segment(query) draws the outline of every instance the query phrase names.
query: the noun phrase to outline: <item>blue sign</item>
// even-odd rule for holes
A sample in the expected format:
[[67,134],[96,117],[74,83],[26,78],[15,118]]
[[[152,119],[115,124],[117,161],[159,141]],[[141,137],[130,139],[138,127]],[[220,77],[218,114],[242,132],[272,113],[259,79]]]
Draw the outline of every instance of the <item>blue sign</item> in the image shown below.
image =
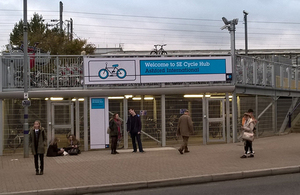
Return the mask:
[[103,98],[92,98],[91,101],[91,109],[104,109],[105,107],[105,99]]
[[140,74],[143,75],[179,75],[202,74],[226,74],[226,59],[188,59],[184,60],[140,60]]

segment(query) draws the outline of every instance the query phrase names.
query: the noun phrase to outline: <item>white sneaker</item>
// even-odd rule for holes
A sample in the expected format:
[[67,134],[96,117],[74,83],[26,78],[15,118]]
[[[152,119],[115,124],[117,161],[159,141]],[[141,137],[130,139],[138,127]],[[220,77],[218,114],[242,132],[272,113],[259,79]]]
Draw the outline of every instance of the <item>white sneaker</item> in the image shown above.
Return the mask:
[[[252,154],[255,154],[255,151],[252,151]],[[250,154],[250,151],[248,151],[247,154]]]

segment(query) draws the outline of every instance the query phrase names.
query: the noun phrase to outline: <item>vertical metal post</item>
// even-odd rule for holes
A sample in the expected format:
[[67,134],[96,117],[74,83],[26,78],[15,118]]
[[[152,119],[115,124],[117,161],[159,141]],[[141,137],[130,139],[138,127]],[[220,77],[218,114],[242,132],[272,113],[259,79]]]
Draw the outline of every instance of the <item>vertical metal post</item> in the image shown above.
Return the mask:
[[247,28],[247,17],[248,13],[244,10],[243,9],[244,17],[245,31],[245,55],[248,55],[248,43]]
[[47,119],[47,123],[46,125],[47,131],[47,139],[50,140],[54,138],[54,136],[51,136],[54,135],[54,131],[53,134],[52,133],[52,127],[51,114],[52,116],[51,112],[52,114],[51,105],[51,101],[49,100],[50,98],[49,99],[44,101],[46,101],[47,110],[46,108],[47,113],[46,111],[47,115],[46,114]]
[[[259,114],[258,110],[259,104],[258,105],[259,99],[258,95],[256,95],[255,98],[255,118],[256,116],[258,121],[258,112]],[[257,137],[258,137],[259,131],[259,123],[257,123],[256,128],[257,133]]]
[[63,31],[63,27],[62,29],[63,23],[63,13],[62,15],[63,11],[63,4],[60,0],[59,6],[60,4],[60,33],[64,32]]
[[[24,21],[23,28],[23,32],[24,54],[24,71],[23,75],[24,83],[24,100],[28,100],[28,56],[28,42],[27,38],[28,34],[27,13],[27,0],[23,0],[23,13]],[[29,156],[29,137],[28,132],[29,134],[28,121],[28,105],[25,105],[24,108],[24,158],[28,158]]]
[[272,106],[272,113],[273,123],[272,121],[274,132],[277,132],[277,99],[275,95],[274,98],[274,102]]
[[231,139],[230,141],[230,112],[229,99],[229,95],[230,94],[226,93],[226,121],[227,137],[227,143],[230,143]]
[[162,144],[162,147],[165,147],[166,145],[166,120],[165,122],[166,118],[165,105],[165,96],[163,93],[161,96],[161,124],[162,130],[161,128],[162,132],[161,138],[162,140],[161,139]]
[[245,60],[247,59],[241,59],[241,64],[243,71],[243,79],[242,83],[245,84],[247,83],[247,74],[248,76],[247,71]]
[[232,126],[233,130],[232,128],[233,133],[232,135],[233,139],[233,143],[237,142],[237,96],[235,90],[232,95],[233,96],[232,99]]
[[[295,89],[298,90],[298,81],[299,77],[298,76],[299,72],[298,68],[295,68]],[[1,73],[0,75],[2,75]]]
[[284,81],[284,77],[283,70],[284,69],[282,65],[280,67],[280,88],[283,88]]
[[124,145],[124,149],[128,149],[128,136],[127,127],[128,111],[128,102],[127,98],[124,98],[123,101],[124,111],[123,109],[124,114],[123,112],[124,120],[124,130],[123,135]]
[[73,21],[71,17],[70,20],[71,21],[70,24],[71,22],[70,31],[71,31],[70,34],[70,39],[72,42],[73,38]]
[[253,62],[253,82],[251,82],[255,85],[257,85],[257,71],[258,61],[257,63],[254,59]]
[[79,106],[79,102],[78,98],[76,98],[75,105],[75,121],[76,131],[75,135],[76,133],[76,137],[80,142],[80,123],[79,125],[80,121],[80,116],[79,112],[80,112]]
[[236,61],[235,48],[235,23],[233,22],[230,23],[230,27],[231,43],[231,48],[232,64],[233,68],[232,69],[233,84],[236,84],[236,63],[235,59]]
[[88,104],[89,99],[90,98],[86,97],[84,99],[84,151],[88,151],[88,111],[90,110]]
[[267,72],[267,65],[264,61],[263,63],[263,81],[262,82],[263,86],[266,86],[267,82],[266,81],[267,76],[266,78]]
[[204,94],[202,101],[202,110],[203,114],[202,112],[203,116],[203,144],[206,145],[207,143],[207,132],[208,134],[207,125],[207,99]]

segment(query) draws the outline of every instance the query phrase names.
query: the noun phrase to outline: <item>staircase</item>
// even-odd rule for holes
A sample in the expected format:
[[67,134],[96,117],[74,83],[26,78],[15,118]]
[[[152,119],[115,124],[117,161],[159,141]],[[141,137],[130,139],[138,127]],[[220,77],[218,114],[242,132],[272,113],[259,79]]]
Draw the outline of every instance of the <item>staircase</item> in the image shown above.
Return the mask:
[[295,133],[300,133],[300,113],[299,113],[296,118],[292,121],[291,128],[286,131],[289,131]]

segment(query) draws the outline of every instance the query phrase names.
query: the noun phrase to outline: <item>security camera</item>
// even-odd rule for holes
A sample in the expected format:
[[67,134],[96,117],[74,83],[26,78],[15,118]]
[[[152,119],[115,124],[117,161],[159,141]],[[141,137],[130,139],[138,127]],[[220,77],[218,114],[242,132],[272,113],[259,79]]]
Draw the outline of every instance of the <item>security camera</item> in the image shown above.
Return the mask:
[[238,18],[234,19],[231,21],[234,25],[236,25],[238,24]]
[[231,23],[224,17],[222,17],[222,19],[225,25],[227,25]]
[[220,29],[223,30],[227,28],[229,28],[229,26],[227,25],[222,26]]
[[246,15],[250,14],[244,10],[243,9],[243,13]]

